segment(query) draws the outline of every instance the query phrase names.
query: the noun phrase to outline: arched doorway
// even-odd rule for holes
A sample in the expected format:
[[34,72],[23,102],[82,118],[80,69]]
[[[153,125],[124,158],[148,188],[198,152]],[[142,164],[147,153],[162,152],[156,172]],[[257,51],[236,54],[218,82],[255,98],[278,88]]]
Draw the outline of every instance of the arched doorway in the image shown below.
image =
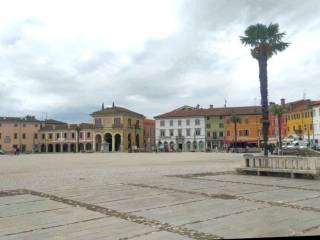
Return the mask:
[[131,149],[131,143],[132,145],[131,137],[131,133],[129,133],[128,136],[128,149]]
[[191,151],[191,142],[189,140],[187,143],[187,150],[190,151]]
[[193,150],[196,151],[197,149],[197,142],[195,140],[193,143]]
[[49,144],[48,147],[48,152],[53,152],[53,144]]
[[201,141],[199,143],[199,151],[203,151],[204,147],[204,143],[205,142]]
[[140,141],[139,134],[136,134],[136,145],[138,149],[140,146]]
[[55,152],[61,152],[61,145],[59,144],[55,144]]
[[119,151],[120,150],[121,142],[121,135],[120,134],[116,134],[115,137],[115,151]]
[[70,152],[76,152],[76,146],[73,142],[71,145],[70,143]]
[[66,144],[63,144],[63,152],[68,152],[69,150],[68,144],[64,143]]
[[170,143],[170,151],[175,151],[174,144],[174,142],[172,140]]
[[109,143],[109,152],[113,151],[112,150],[112,143],[113,145],[112,139],[112,135],[110,133],[106,133],[104,136],[104,141],[108,143]]
[[79,151],[84,151],[84,144],[83,143],[79,143]]
[[46,146],[47,145],[43,144],[41,146],[41,152],[46,152]]
[[92,144],[90,143],[86,143],[86,149],[87,151],[91,151],[92,149]]
[[165,141],[164,144],[164,151],[167,152],[169,151],[168,142]]
[[95,148],[96,152],[100,152],[101,151],[101,147],[102,139],[101,134],[100,136],[99,134],[95,136]]

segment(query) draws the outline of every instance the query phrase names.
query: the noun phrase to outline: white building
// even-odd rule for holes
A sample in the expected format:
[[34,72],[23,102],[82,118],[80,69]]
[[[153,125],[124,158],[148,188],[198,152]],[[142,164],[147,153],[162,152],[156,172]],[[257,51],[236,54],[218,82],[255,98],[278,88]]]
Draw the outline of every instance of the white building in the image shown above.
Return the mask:
[[203,113],[203,109],[196,108],[185,106],[170,112],[166,113],[155,117],[156,121],[156,143],[158,150],[171,151],[204,151],[206,146],[205,135],[206,134],[205,127],[205,117]]
[[313,120],[314,138],[315,142],[320,144],[320,101],[312,105],[313,115]]

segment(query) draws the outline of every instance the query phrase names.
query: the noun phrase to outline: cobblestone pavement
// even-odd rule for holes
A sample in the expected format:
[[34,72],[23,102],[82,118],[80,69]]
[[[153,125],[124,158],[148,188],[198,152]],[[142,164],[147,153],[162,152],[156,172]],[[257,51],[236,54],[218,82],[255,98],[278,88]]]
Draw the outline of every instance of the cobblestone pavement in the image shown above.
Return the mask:
[[238,154],[204,153],[108,153],[81,154],[48,154],[9,156],[0,156],[0,239],[109,239],[130,239],[134,240],[153,239],[208,239],[320,235],[320,180],[313,180],[241,175],[237,175],[233,170],[241,164],[242,156]]

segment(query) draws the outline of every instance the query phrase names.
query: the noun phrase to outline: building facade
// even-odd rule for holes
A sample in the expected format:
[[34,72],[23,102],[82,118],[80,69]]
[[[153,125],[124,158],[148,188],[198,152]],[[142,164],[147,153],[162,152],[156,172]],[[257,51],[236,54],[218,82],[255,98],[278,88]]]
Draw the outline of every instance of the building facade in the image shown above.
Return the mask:
[[320,101],[319,101],[312,103],[313,120],[313,126],[314,131],[313,134],[312,139],[314,139],[314,143],[319,144],[320,144]]
[[285,115],[286,116],[287,128],[287,136],[290,137],[298,137],[302,139],[311,139],[313,135],[313,124],[312,109],[311,104],[313,103],[312,101],[308,99],[309,100],[301,100],[293,102],[286,104],[288,111]]
[[39,133],[41,140],[40,146],[38,148],[41,153],[47,152],[57,152],[55,153],[64,152],[70,152],[93,151],[93,137],[94,133],[93,128],[93,124],[82,123],[80,124],[49,124],[44,126],[40,129]]
[[163,151],[205,151],[206,141],[205,137],[206,131],[205,126],[206,122],[204,114],[202,110],[188,106],[184,106],[171,112],[156,116],[156,142],[158,150]]
[[8,153],[13,153],[18,147],[22,153],[30,153],[36,151],[36,147],[40,142],[41,140],[39,136],[39,131],[43,123],[42,121],[38,120],[33,116],[27,116],[22,118],[16,117],[0,117],[0,148],[3,152]]
[[211,150],[217,147],[221,147],[224,143],[225,132],[224,129],[224,116],[222,115],[216,116],[212,116],[208,115],[205,119],[206,119],[206,147]]
[[144,127],[144,135],[143,133],[144,139],[144,145],[145,151],[149,152],[155,150],[155,120],[148,119],[144,119],[143,123]]
[[141,114],[132,111],[125,108],[116,106],[113,103],[112,107],[106,108],[102,107],[100,111],[97,111],[91,114],[93,118],[94,131],[93,148],[94,151],[107,151],[112,152],[133,150],[143,148],[144,138],[143,134],[144,126],[143,121],[145,117]]

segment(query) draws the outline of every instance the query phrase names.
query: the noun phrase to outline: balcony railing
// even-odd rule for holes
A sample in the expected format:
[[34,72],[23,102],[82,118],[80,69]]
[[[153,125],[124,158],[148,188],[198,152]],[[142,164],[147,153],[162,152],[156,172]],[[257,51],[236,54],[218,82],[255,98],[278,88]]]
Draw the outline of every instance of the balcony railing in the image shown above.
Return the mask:
[[112,128],[123,128],[123,124],[117,123],[116,124],[112,124]]

